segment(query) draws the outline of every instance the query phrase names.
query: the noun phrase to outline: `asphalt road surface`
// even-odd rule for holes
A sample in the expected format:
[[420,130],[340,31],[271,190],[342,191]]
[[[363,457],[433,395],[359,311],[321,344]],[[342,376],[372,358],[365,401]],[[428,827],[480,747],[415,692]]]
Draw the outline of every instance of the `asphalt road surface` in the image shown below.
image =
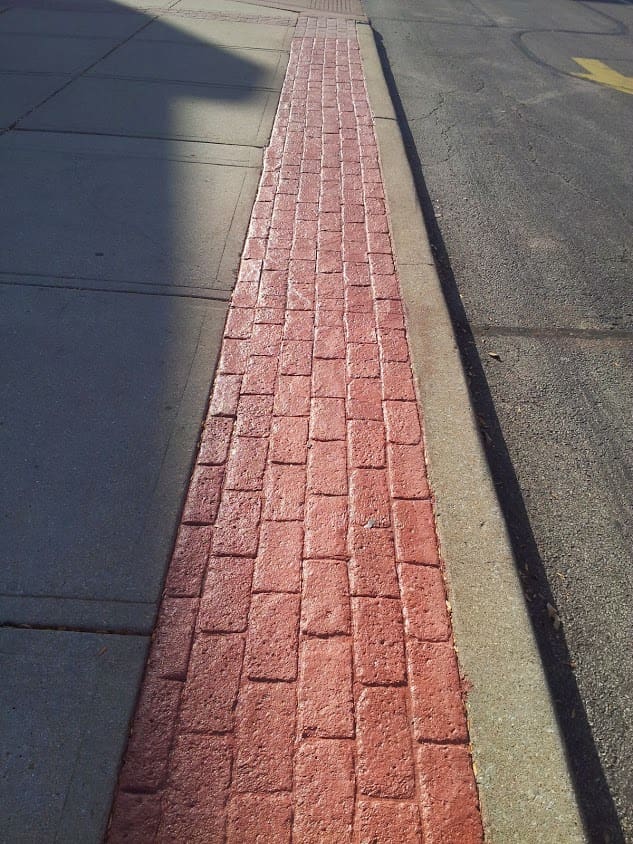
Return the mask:
[[633,39],[633,4],[558,0],[366,0],[366,4],[396,101],[467,370],[493,473],[506,514],[591,841],[633,841],[633,483]]

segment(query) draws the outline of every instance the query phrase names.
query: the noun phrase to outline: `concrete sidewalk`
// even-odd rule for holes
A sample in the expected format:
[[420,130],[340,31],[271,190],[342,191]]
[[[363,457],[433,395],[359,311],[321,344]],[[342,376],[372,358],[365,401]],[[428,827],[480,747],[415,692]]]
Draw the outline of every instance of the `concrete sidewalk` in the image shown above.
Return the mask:
[[287,61],[296,14],[232,1],[184,0],[147,4],[88,0],[80,2],[0,3],[0,70],[3,82],[0,148],[2,178],[0,296],[3,422],[0,432],[4,482],[0,494],[0,665],[1,685],[0,840],[9,842],[100,841],[106,821],[212,380],[230,297]]
[[[11,415],[3,434],[15,483],[3,506],[2,598],[3,744],[0,837],[9,841],[98,842],[105,833],[118,774],[108,841],[481,841],[485,833],[503,841],[583,840],[561,746],[505,549],[488,477],[471,441],[468,401],[398,132],[371,36],[356,0],[310,0],[310,17],[298,2],[283,10],[261,3],[184,0],[147,10],[105,2],[41,9],[35,3],[0,13],[12,102],[0,148],[14,202],[4,209],[6,388]],[[462,448],[469,472],[455,494],[455,453]],[[485,613],[508,638],[503,647],[483,629]],[[472,736],[484,813],[482,822],[471,757]],[[446,592],[448,582],[460,660],[460,677]],[[424,416],[433,488],[426,478]],[[471,527],[482,511],[486,539]],[[513,606],[511,622],[494,604]]]

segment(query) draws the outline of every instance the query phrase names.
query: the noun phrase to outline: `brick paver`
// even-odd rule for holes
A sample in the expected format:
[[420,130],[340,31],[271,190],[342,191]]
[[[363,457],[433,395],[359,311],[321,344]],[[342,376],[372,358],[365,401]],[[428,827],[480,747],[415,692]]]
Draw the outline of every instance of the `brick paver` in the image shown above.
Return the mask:
[[108,840],[112,842],[481,842],[482,833],[458,668],[452,639],[424,459],[421,422],[410,364],[403,309],[391,247],[378,153],[353,22],[302,17],[299,21],[226,328],[218,372],[164,595],[145,680],[117,790]]

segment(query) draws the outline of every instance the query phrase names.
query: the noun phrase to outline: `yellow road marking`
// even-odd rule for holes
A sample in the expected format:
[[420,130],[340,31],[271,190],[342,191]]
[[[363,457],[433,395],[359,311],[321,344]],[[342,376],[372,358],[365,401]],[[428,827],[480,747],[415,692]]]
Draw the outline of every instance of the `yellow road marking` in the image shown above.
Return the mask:
[[573,58],[573,60],[588,72],[583,74],[579,73],[571,74],[577,77],[585,79],[607,86],[624,93],[633,94],[633,77],[624,75],[612,69],[607,65],[599,60],[583,58]]

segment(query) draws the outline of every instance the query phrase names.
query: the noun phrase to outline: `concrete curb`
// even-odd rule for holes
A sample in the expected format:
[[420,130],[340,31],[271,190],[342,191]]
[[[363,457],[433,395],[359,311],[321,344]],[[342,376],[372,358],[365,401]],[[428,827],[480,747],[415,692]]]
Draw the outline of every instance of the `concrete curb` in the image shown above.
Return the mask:
[[426,228],[399,127],[370,25],[357,24],[368,94],[374,116],[395,252],[408,322],[409,343],[424,416],[429,477],[435,496],[435,511],[442,558],[445,562],[454,632],[461,670],[469,686],[467,706],[475,767],[487,841],[532,844],[538,842],[564,841],[568,844],[587,841],[545,675],[525,605],[514,556],[479,435],[452,325],[432,256]]

